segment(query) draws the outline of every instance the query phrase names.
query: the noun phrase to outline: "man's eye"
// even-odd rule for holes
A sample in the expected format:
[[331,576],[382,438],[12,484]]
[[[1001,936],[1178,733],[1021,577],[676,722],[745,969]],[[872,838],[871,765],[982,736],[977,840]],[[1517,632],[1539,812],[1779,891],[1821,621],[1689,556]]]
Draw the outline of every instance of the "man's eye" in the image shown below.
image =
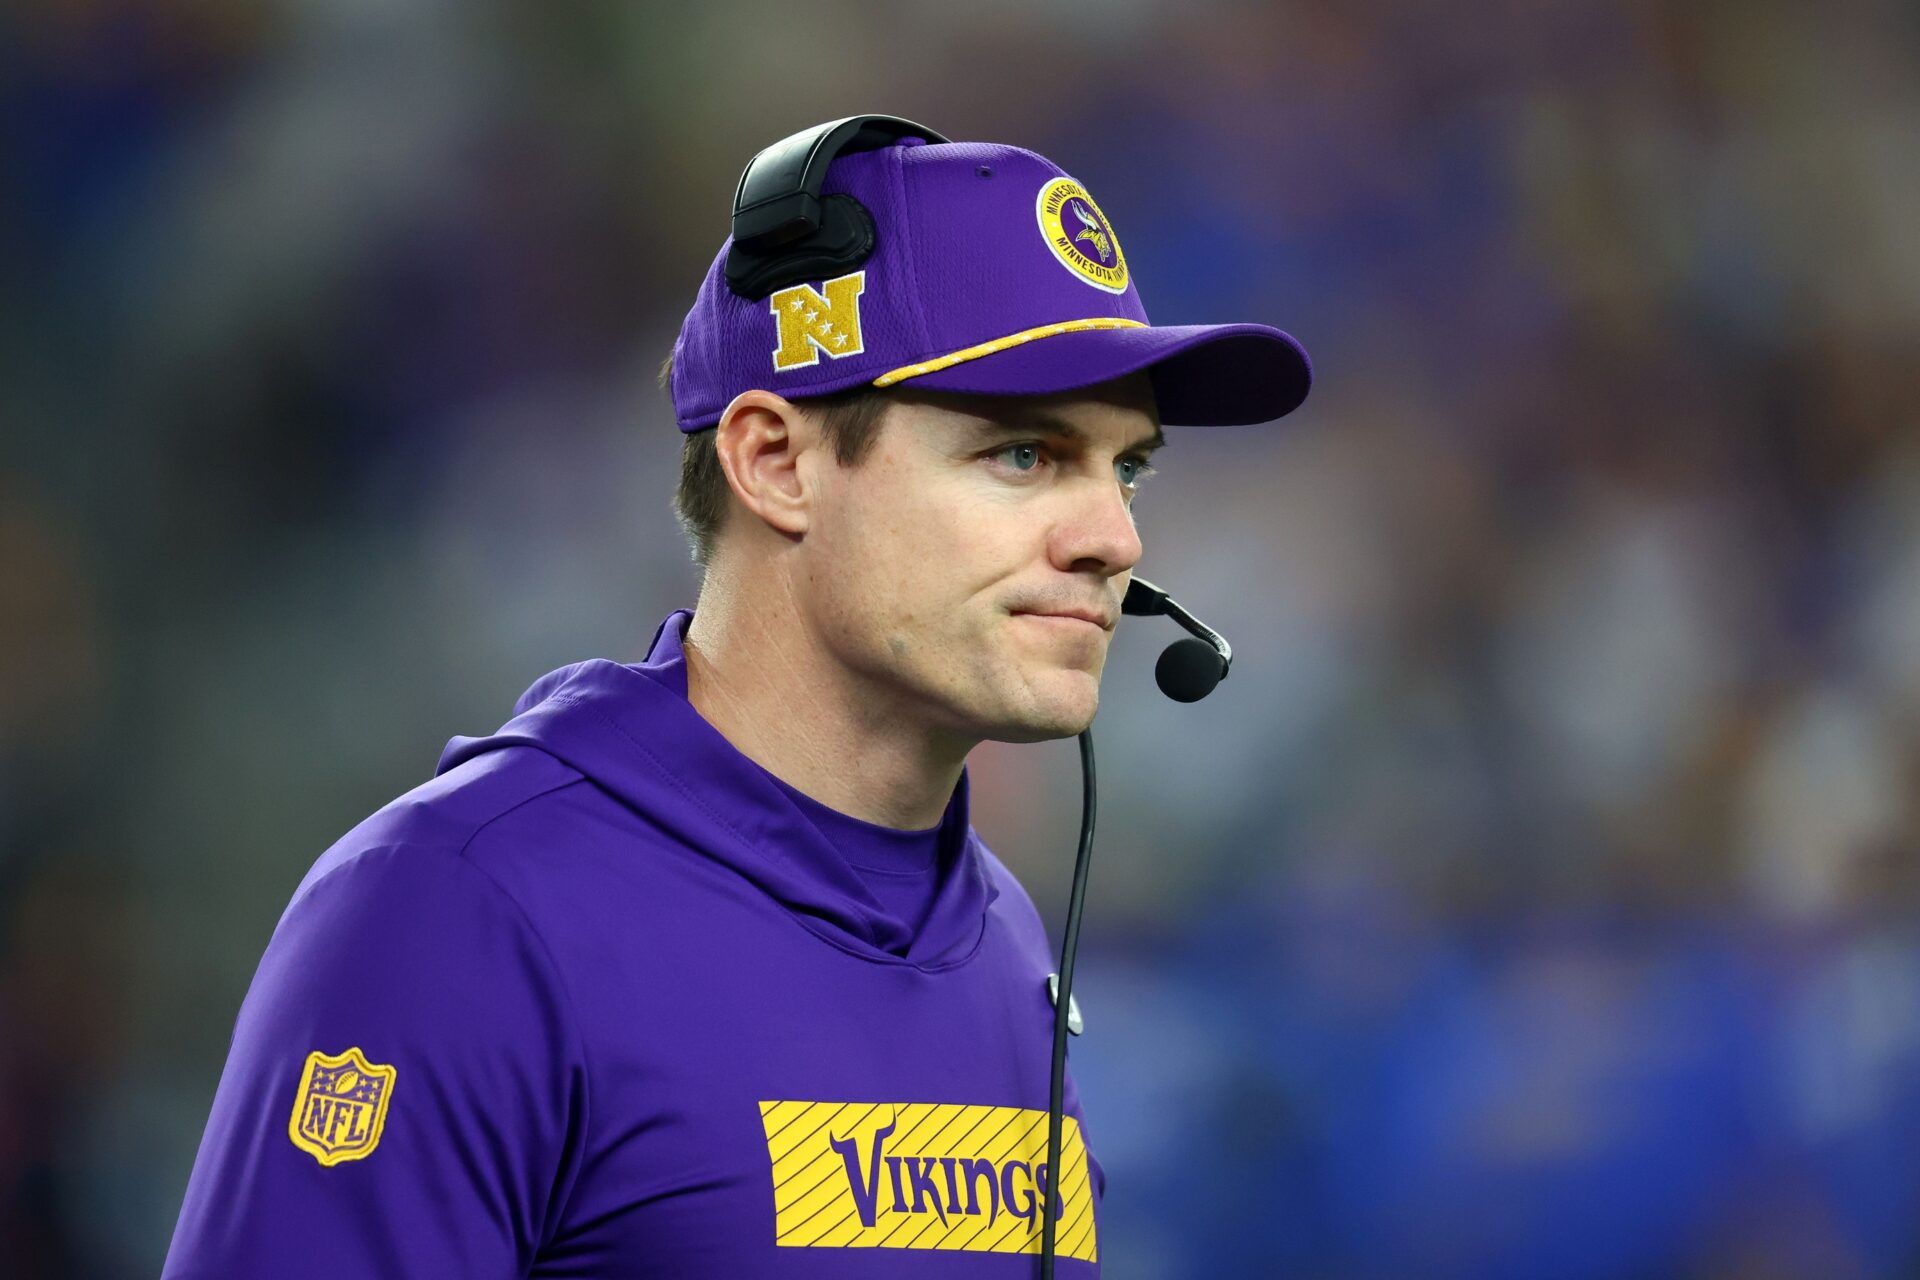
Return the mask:
[[1135,458],[1123,458],[1116,461],[1116,467],[1123,486],[1132,487],[1155,473],[1155,469],[1143,459]]
[[1040,453],[1039,445],[1031,442],[1025,442],[1005,446],[993,456],[1011,460],[1015,469],[1021,471],[1030,471],[1038,464]]

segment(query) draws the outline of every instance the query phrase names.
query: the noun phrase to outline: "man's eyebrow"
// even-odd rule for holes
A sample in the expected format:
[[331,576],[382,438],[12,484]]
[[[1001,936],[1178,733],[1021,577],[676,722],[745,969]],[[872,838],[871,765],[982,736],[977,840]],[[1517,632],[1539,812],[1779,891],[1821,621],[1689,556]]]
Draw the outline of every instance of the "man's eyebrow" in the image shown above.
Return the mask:
[[[1060,437],[1084,445],[1089,442],[1087,433],[1075,423],[1055,415],[1042,412],[1027,412],[1007,421],[980,421],[972,427],[973,434],[982,441],[1005,436],[1038,433]],[[1122,448],[1121,453],[1147,455],[1165,445],[1163,430],[1157,424],[1151,434]]]

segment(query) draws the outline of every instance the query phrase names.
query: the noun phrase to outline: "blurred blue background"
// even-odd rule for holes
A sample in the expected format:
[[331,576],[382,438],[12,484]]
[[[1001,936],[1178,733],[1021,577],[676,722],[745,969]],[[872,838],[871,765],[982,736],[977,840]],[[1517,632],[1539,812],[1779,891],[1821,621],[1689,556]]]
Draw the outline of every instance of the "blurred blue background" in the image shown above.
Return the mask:
[[[698,578],[668,507],[681,443],[653,377],[725,228],[733,182],[758,147],[819,119],[872,110],[1042,151],[1082,179],[1114,220],[1155,321],[1266,320],[1302,338],[1320,373],[1312,399],[1281,427],[1176,432],[1139,504],[1149,575],[1231,637],[1238,660],[1222,695],[1183,709],[1151,686],[1164,628],[1121,628],[1096,726],[1104,801],[1077,992],[1090,1027],[1073,1056],[1109,1185],[1100,1243],[1107,1277],[1870,1277],[1920,1274],[1920,10],[1889,0],[1231,3],[1214,0],[992,0],[875,4],[14,0],[0,26],[0,1276],[125,1278],[157,1273],[252,966],[305,867],[361,816],[428,776],[447,737],[491,730],[534,676],[583,656],[638,660],[659,617],[694,600]],[[1071,741],[975,752],[976,824],[1060,928],[1079,805]]]

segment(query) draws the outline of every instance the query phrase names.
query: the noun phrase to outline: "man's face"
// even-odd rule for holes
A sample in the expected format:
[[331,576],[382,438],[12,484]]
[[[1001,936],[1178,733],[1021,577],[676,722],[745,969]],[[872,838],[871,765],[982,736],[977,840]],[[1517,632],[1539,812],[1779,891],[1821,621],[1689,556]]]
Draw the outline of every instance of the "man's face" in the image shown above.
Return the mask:
[[[889,405],[869,452],[855,468],[840,467],[823,450],[814,477],[820,494],[804,542],[806,584],[803,603],[832,656],[876,687],[880,713],[917,715],[962,737],[1018,742],[1072,736],[1092,722],[1108,644],[1141,546],[1129,506],[1160,436],[1149,380],[1137,373],[1100,386],[1046,397],[993,397],[910,392]],[[1058,615],[1084,612],[1093,622]]]

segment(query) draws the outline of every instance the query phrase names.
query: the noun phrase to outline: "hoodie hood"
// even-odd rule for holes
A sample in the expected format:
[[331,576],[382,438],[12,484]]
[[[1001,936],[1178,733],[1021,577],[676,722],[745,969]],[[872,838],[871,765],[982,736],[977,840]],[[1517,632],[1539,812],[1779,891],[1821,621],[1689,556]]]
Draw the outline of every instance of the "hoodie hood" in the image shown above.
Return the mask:
[[[684,638],[693,612],[682,608],[661,622],[644,663],[628,664],[593,658],[542,675],[519,699],[511,718],[492,736],[451,738],[435,770],[437,776],[488,753],[514,747],[534,747],[564,763],[696,853],[731,869],[772,898],[822,938],[865,959],[935,970],[963,962],[973,954],[984,932],[988,908],[998,894],[969,818],[969,779],[964,766],[940,825],[938,884],[933,904],[917,933],[873,896],[839,850],[826,839],[766,770],[740,752],[688,702]],[[635,856],[650,856],[652,850],[636,846]]]

